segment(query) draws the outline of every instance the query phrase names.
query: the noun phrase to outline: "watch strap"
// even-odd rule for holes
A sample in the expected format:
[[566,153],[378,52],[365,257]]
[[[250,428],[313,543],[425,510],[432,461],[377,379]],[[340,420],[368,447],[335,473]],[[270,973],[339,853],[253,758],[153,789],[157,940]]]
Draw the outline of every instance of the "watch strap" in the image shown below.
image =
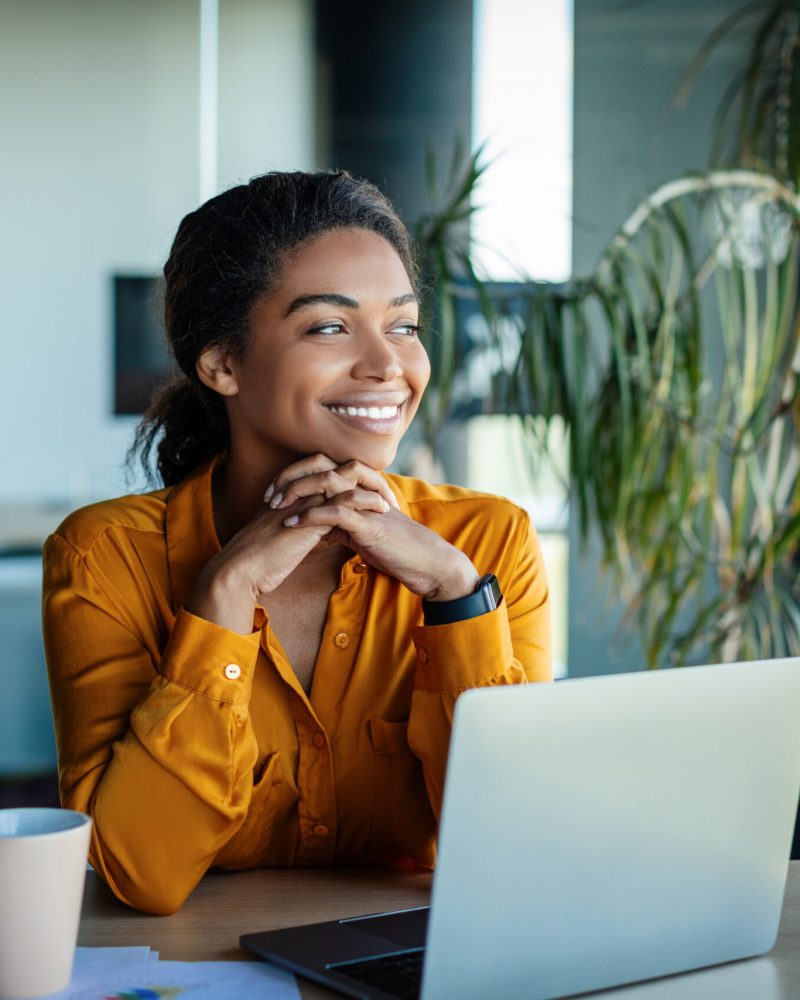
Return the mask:
[[499,606],[503,598],[496,576],[488,573],[480,579],[473,593],[453,600],[439,602],[422,599],[424,625],[443,625],[474,618],[494,610]]

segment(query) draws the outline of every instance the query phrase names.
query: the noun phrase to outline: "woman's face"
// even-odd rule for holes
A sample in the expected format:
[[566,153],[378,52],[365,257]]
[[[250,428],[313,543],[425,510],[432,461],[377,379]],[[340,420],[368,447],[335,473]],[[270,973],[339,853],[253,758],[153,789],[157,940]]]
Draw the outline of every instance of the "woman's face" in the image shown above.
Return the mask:
[[384,468],[392,462],[399,442],[413,418],[430,375],[429,359],[417,335],[418,304],[400,257],[388,242],[369,230],[345,229],[326,233],[305,244],[289,258],[277,288],[256,302],[251,313],[250,339],[243,359],[226,361],[236,387],[228,399],[233,449],[243,447],[270,463],[288,463],[302,456],[322,452],[338,463],[356,459],[374,468]]

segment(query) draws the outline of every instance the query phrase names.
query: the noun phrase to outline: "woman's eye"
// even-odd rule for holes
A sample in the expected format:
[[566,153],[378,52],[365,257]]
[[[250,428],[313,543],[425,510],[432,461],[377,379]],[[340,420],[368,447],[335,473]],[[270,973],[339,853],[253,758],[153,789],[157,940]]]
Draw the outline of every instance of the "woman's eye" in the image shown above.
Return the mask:
[[346,327],[340,323],[327,323],[314,327],[308,331],[310,334],[333,335],[347,332]]
[[413,337],[417,335],[419,328],[417,325],[409,323],[404,323],[392,328],[390,332],[393,333],[399,333],[405,336]]

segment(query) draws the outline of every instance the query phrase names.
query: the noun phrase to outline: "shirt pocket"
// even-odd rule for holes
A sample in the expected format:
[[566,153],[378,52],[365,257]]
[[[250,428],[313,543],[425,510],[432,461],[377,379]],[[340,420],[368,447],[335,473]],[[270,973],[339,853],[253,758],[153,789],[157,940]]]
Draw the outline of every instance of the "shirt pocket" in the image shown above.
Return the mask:
[[270,848],[270,836],[281,804],[284,781],[279,752],[275,751],[259,762],[254,770],[254,782],[249,809],[244,822],[236,834],[220,853],[215,862],[229,869],[239,869],[256,867],[265,862]]
[[400,857],[409,857],[423,864],[431,864],[436,833],[436,820],[431,808],[425,784],[422,764],[410,749],[407,736],[408,721],[392,722],[381,719],[370,719],[368,723],[370,740],[373,752],[373,790],[368,851],[377,860],[385,861]]

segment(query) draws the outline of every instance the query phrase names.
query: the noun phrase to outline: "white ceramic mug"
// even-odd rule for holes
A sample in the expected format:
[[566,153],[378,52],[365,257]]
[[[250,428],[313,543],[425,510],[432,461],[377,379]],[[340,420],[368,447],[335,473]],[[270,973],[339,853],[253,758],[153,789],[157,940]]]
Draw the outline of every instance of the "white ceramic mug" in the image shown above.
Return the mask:
[[64,989],[70,981],[78,931],[92,820],[82,813],[54,808],[0,808],[0,997],[26,998],[43,996]]

